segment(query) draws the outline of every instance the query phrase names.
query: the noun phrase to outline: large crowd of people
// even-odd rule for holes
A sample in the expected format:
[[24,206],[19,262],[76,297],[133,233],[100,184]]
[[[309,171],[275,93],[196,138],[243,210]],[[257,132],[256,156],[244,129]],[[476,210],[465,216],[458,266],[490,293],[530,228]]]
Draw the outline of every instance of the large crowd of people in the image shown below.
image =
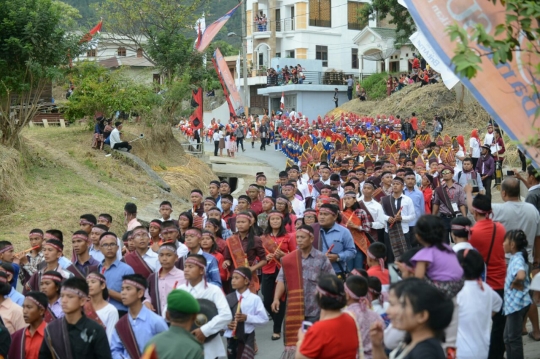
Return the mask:
[[[284,115],[231,119],[226,125],[214,120],[208,128],[219,152],[225,141],[243,148],[243,138],[261,138],[260,151],[273,141],[276,151],[282,151],[287,162],[276,183],[268,183],[266,175],[259,171],[241,193],[233,195],[227,180],[211,181],[206,189],[192,189],[190,196],[191,208],[176,215],[170,202],[164,200],[157,209],[161,217],[147,222],[138,219],[136,203],[126,203],[124,210],[124,233],[112,233],[113,217],[97,205],[95,214],[83,213],[69,235],[53,227],[28,229],[28,249],[14,247],[10,241],[0,241],[0,355],[10,358],[139,358],[152,353],[159,358],[253,358],[258,352],[255,331],[272,320],[272,340],[276,340],[274,357],[289,358],[384,358],[433,359],[456,358],[524,358],[522,334],[540,341],[537,304],[539,286],[530,283],[540,268],[540,174],[533,166],[503,179],[500,172],[505,150],[500,133],[490,122],[482,141],[476,129],[466,144],[464,136],[431,135],[415,115],[402,119],[398,116],[319,118],[311,123],[293,109]],[[503,203],[492,202],[492,179],[499,185]],[[69,240],[73,251],[65,254],[64,246]],[[180,129],[189,134],[190,126],[183,122]],[[522,182],[529,192],[520,193]],[[529,320],[533,331],[525,330]]]

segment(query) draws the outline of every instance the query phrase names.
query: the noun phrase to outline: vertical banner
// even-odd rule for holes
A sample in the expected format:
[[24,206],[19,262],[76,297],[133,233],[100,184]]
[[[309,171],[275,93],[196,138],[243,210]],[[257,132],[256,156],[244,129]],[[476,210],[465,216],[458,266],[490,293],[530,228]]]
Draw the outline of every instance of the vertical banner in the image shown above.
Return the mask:
[[189,119],[190,121],[190,127],[194,130],[203,128],[203,92],[202,88],[198,88],[197,90],[193,90],[192,93],[191,107],[195,109]]
[[228,106],[229,110],[229,114],[230,118],[236,116],[236,112],[233,105],[232,105],[229,94],[227,90],[227,88],[224,83],[221,75],[214,58],[212,58],[212,62],[223,90]]
[[[534,131],[535,112],[540,104],[539,95],[534,93],[532,85],[535,80],[532,75],[535,71],[534,67],[540,62],[540,57],[532,53],[524,51],[515,51],[512,61],[502,64],[493,63],[491,55],[481,56],[481,69],[473,79],[459,78],[486,110],[513,140],[526,141]],[[458,42],[452,42],[449,35],[444,29],[451,24],[456,24],[460,27],[472,30],[476,24],[482,23],[488,34],[494,36],[497,24],[505,24],[506,8],[499,2],[495,5],[490,1],[468,0],[404,0],[407,7],[418,27],[426,37],[430,44],[447,66],[455,68],[451,61]],[[522,145],[530,158],[537,159],[540,154],[539,148]],[[481,54],[487,54],[490,50],[477,43],[469,44]],[[518,39],[523,50],[532,44],[524,35]]]
[[227,88],[229,95],[229,97],[236,114],[240,114],[244,113],[244,107],[242,99],[235,84],[234,79],[224,58],[219,49],[220,48],[216,48],[214,55],[215,62],[218,70],[219,70],[218,74],[222,79],[224,84]]
[[200,52],[202,52],[206,49],[217,34],[220,30],[226,23],[234,14],[237,9],[242,3],[242,1],[227,13],[218,19],[207,27],[205,29],[202,33],[200,40],[197,43],[196,49]]

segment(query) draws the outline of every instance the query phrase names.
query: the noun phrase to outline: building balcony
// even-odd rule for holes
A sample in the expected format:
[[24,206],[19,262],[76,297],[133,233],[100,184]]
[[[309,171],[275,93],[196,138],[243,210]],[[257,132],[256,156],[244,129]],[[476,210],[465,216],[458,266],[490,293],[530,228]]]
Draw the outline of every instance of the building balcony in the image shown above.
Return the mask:
[[267,21],[256,21],[252,23],[252,29],[253,39],[265,39],[270,38],[271,34],[271,27],[276,26],[274,25],[276,24],[266,20]]

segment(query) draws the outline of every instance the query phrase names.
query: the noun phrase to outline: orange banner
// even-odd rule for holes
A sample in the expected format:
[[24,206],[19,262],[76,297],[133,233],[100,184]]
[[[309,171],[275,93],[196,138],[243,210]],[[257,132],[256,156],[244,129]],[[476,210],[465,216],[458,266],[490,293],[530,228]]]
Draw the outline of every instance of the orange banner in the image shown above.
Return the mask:
[[214,53],[214,57],[218,68],[224,83],[229,93],[229,97],[236,114],[240,114],[244,112],[243,106],[243,102],[239,92],[236,86],[235,81],[223,56],[218,47]]
[[[540,102],[538,94],[534,94],[532,86],[534,79],[534,68],[540,61],[540,57],[525,51],[516,51],[512,61],[504,64],[494,64],[490,55],[480,57],[482,70],[472,79],[461,78],[462,83],[467,87],[479,102],[509,136],[513,139],[525,142],[533,132],[536,111]],[[506,9],[499,1],[495,6],[491,1],[483,0],[405,0],[408,9],[419,28],[446,65],[456,68],[451,62],[457,43],[452,41],[445,30],[448,25],[455,24],[472,32],[476,24],[483,24],[488,34],[494,35],[497,24],[505,24]],[[523,146],[529,157],[535,159],[540,153],[540,149]],[[482,55],[491,51],[477,43],[469,43]],[[522,35],[521,40],[521,48],[525,49],[531,43]],[[540,85],[537,78],[536,85]]]

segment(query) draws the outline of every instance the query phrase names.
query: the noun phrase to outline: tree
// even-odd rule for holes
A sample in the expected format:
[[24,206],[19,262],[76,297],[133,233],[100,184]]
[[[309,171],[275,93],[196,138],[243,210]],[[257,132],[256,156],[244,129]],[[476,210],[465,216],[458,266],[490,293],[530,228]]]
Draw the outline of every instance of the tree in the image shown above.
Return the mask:
[[369,20],[385,18],[390,15],[391,17],[388,23],[396,25],[396,32],[397,36],[395,44],[401,44],[409,42],[409,38],[416,30],[415,24],[407,8],[398,3],[398,0],[372,0],[371,4],[367,3],[362,8],[359,15],[362,22],[366,22]]
[[[540,35],[540,3],[536,0],[499,0],[506,8],[506,16],[505,23],[496,25],[494,36],[486,32],[484,25],[478,22],[473,31],[468,31],[455,25],[450,25],[447,30],[452,40],[459,39],[452,61],[456,66],[456,71],[461,75],[470,79],[475,77],[480,70],[481,57],[489,56],[495,64],[503,64],[512,60],[517,53],[531,55],[523,58],[528,58],[535,62],[525,63],[533,69],[531,75],[531,85],[533,89],[537,106],[535,117],[540,117],[540,98],[537,85],[540,81],[540,46],[538,42]],[[486,50],[479,53],[477,49],[471,46],[475,43],[480,45]],[[523,37],[527,40],[527,45],[523,46]],[[491,0],[495,5],[498,0]]]
[[78,55],[80,50],[78,40],[75,36],[67,34],[65,29],[66,21],[64,4],[57,1],[47,0],[4,0],[0,8],[0,144],[12,147],[17,145],[20,132],[33,117],[38,110],[40,98],[46,85],[62,76],[63,67],[69,63],[71,57]]
[[73,120],[97,113],[102,113],[107,117],[112,117],[115,111],[135,112],[142,115],[150,112],[161,103],[161,99],[150,84],[145,84],[131,78],[128,73],[128,68],[122,68],[115,70],[109,70],[92,61],[83,61],[74,66],[70,74],[75,89],[66,106],[65,114],[68,119]]

